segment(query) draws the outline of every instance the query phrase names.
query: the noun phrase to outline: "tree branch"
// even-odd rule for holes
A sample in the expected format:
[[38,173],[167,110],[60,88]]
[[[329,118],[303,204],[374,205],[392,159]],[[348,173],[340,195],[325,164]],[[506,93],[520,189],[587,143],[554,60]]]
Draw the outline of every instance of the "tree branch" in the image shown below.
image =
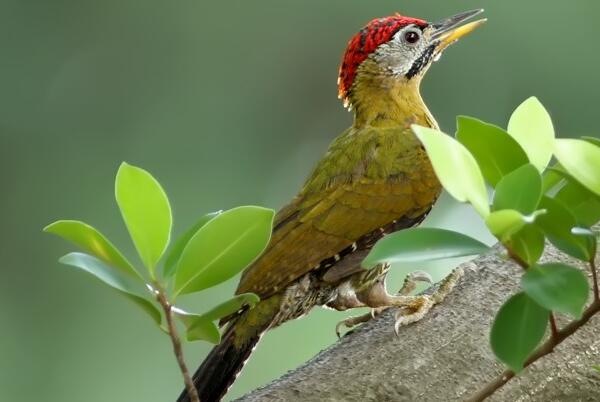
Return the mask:
[[[374,401],[464,401],[482,392],[486,385],[503,378],[506,368],[497,362],[489,347],[489,334],[492,321],[500,305],[519,288],[521,270],[516,264],[499,256],[500,248],[495,248],[495,252],[480,257],[470,263],[464,264],[465,276],[443,303],[437,306],[420,322],[400,329],[399,337],[395,337],[393,331],[393,312],[389,311],[350,334],[299,368],[292,371],[263,388],[254,391],[238,400],[243,402],[266,401]],[[565,339],[548,354],[543,354],[519,375],[502,384],[486,401],[532,401],[567,400],[595,401],[600,399],[600,376],[591,366],[600,362],[600,314],[590,315],[587,322],[576,328],[566,325],[565,317],[557,316],[558,331]],[[549,245],[542,260],[564,262],[586,269]]]

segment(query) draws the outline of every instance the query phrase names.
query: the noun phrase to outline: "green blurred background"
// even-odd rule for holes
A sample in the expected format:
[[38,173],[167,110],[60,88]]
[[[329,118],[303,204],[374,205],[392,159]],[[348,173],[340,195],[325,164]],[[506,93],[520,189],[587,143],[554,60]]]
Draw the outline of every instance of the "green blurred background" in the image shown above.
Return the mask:
[[[2,275],[0,281],[0,401],[171,401],[182,386],[168,340],[145,315],[91,277],[58,264],[56,259],[72,249],[60,240],[41,233],[42,226],[58,218],[82,219],[98,227],[131,256],[133,250],[113,199],[114,173],[122,160],[148,168],[164,185],[174,206],[176,235],[203,213],[249,203],[278,208],[292,196],[330,141],[351,123],[351,114],[344,111],[336,97],[337,66],[346,42],[368,19],[396,12],[435,20],[470,8],[485,7],[488,25],[449,50],[431,70],[423,86],[424,97],[443,128],[452,133],[456,114],[468,114],[504,126],[512,109],[527,96],[537,95],[552,113],[559,135],[597,135],[599,66],[600,3],[592,1],[401,1],[365,0],[241,1],[0,0],[0,189]],[[333,327],[343,314],[317,309],[308,318],[287,324],[266,336],[228,397],[238,396],[294,368],[336,340]],[[490,237],[469,209],[445,198],[429,219],[427,224],[461,230],[490,242]],[[183,300],[183,305],[200,311],[230,294],[237,281],[231,281],[217,289]],[[196,366],[209,348],[204,344],[188,344],[186,350],[190,366]],[[391,279],[391,288],[399,287],[404,271],[421,267],[398,267]],[[443,262],[431,268],[438,279],[453,263]]]

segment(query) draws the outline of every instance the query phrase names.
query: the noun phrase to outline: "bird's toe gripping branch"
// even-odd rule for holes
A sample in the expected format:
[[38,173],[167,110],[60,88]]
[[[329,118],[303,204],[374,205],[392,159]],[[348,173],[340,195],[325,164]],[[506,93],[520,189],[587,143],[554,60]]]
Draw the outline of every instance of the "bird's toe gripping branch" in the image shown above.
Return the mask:
[[[379,283],[374,284],[373,288],[368,291],[358,295],[360,299],[365,305],[372,308],[371,312],[363,315],[348,318],[339,322],[336,326],[336,333],[340,338],[340,331],[342,327],[352,328],[357,325],[368,321],[380,315],[389,308],[396,307],[398,310],[395,315],[394,331],[397,336],[400,328],[400,327],[419,321],[430,311],[433,306],[443,301],[452,290],[464,273],[461,268],[457,268],[450,273],[439,285],[435,291],[429,295],[408,296],[415,289],[418,282],[426,282],[431,284],[433,281],[429,274],[421,271],[417,271],[407,275],[403,285],[397,295],[381,294],[382,288]],[[367,297],[360,297],[366,295]]]
[[406,306],[401,306],[395,315],[394,331],[397,337],[398,335],[400,327],[416,322],[422,319],[431,309],[434,305],[441,303],[452,290],[458,282],[464,273],[462,268],[456,268],[445,278],[440,283],[436,290],[430,295],[417,296],[413,302]]

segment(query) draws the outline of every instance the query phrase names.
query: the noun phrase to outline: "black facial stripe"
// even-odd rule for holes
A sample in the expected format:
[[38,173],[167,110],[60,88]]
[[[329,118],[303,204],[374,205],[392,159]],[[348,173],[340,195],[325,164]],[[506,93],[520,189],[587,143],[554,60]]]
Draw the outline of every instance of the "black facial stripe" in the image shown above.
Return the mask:
[[432,57],[435,50],[435,45],[430,45],[424,50],[422,54],[413,64],[410,69],[405,75],[409,79],[413,77],[419,73],[424,67],[428,65]]

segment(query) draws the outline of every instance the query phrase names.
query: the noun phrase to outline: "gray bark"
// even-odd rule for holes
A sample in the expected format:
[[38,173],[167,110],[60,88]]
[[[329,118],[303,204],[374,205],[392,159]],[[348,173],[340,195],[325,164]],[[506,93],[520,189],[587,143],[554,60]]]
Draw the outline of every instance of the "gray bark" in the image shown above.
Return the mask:
[[[303,365],[260,389],[256,390],[237,400],[245,402],[266,401],[306,402],[363,401],[383,402],[420,401],[463,401],[506,370],[495,358],[490,349],[488,337],[493,317],[502,303],[519,288],[520,267],[498,255],[499,248],[495,251],[463,265],[465,276],[443,303],[437,306],[420,322],[401,328],[398,338],[393,335],[393,312],[389,311],[344,337]],[[556,348],[554,352],[537,361],[498,390],[489,401],[600,401],[600,375],[591,366],[600,363],[600,317],[596,316]],[[543,259],[577,264],[552,247],[548,247]],[[560,316],[559,327],[566,321]]]

